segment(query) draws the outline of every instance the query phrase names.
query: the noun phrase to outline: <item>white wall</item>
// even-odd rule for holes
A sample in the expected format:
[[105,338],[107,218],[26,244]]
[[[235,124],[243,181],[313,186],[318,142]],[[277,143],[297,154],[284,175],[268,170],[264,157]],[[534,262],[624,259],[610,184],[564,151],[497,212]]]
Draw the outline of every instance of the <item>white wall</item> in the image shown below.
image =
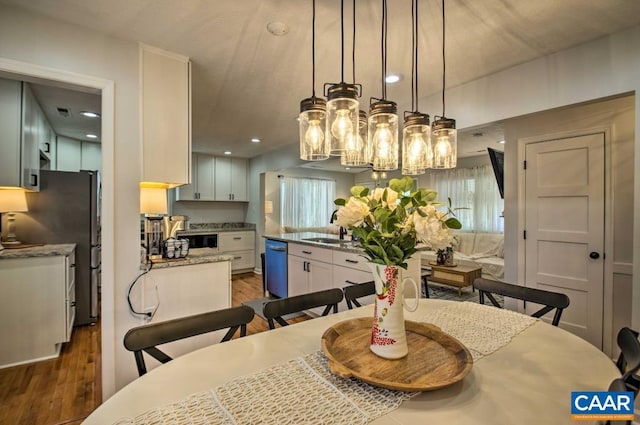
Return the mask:
[[[125,298],[128,286],[138,273],[139,261],[139,193],[138,184],[141,174],[139,126],[138,45],[83,28],[0,5],[0,58],[26,63],[35,75],[46,74],[48,70],[63,72],[71,78],[75,74],[113,81],[115,89],[115,106],[110,110],[103,110],[103,121],[111,121],[112,128],[103,125],[103,213],[103,237],[102,324],[103,336],[102,343],[103,393],[105,398],[137,376],[133,355],[122,347],[122,338],[126,330],[140,323],[130,316]],[[105,134],[113,138],[113,142],[105,141]]]

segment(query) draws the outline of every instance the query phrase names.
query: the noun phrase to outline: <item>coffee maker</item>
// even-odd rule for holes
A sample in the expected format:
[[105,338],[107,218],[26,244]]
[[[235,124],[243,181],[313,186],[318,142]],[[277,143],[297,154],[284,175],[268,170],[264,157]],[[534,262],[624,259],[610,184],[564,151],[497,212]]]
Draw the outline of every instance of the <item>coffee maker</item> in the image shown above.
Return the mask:
[[147,260],[154,260],[161,259],[163,256],[164,229],[163,222],[163,215],[145,215],[144,220],[144,243],[147,253]]

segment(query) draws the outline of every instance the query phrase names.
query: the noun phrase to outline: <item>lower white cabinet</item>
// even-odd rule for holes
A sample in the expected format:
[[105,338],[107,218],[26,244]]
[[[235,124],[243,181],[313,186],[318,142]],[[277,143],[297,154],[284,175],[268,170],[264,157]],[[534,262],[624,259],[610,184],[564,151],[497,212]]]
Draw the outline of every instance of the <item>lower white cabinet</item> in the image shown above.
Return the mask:
[[[290,296],[319,291],[333,288],[332,275],[333,264],[331,263],[332,253],[332,249],[318,248],[307,245],[288,243],[288,249],[289,253],[288,258],[288,295]],[[320,316],[325,308],[317,308],[311,310],[312,315]]]
[[218,237],[219,253],[233,256],[232,265],[232,272],[237,272],[250,270],[254,268],[255,264],[255,232],[252,230],[248,231],[241,231],[219,232]]
[[[154,323],[231,307],[231,269],[229,260],[216,262],[161,268],[153,269],[144,276],[142,298],[140,304],[143,311],[148,312],[155,312],[153,318],[145,323]],[[212,344],[220,342],[227,330],[197,336],[163,345],[162,350],[172,357],[178,356]],[[160,364],[155,360],[151,360],[146,363],[149,370],[156,367]]]
[[68,255],[58,255],[39,257],[13,258],[0,260],[0,321],[0,368],[58,357],[62,343],[70,341],[75,315],[75,251]]

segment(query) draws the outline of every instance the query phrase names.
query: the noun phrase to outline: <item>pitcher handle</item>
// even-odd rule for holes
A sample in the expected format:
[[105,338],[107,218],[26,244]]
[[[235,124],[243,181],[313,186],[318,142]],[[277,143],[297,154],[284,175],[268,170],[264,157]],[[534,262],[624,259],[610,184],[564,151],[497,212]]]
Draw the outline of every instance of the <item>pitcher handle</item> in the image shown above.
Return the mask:
[[412,284],[414,289],[415,297],[415,304],[411,307],[410,307],[405,303],[407,302],[403,302],[404,307],[407,311],[412,312],[416,311],[418,307],[420,294],[419,294],[418,290],[418,286],[414,279],[413,279],[409,277],[403,280],[403,301],[407,300],[404,296],[404,285],[406,281],[410,281]]

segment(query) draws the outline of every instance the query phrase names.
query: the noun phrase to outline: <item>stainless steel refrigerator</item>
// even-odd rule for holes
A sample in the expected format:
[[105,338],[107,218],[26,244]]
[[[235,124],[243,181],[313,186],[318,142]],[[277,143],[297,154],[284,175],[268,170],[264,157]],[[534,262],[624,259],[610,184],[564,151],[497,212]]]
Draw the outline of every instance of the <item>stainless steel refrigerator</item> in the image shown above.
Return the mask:
[[41,243],[45,244],[76,243],[76,307],[75,326],[95,323],[99,315],[99,297],[101,266],[100,225],[100,174],[96,171],[71,172],[40,170],[40,192],[27,193],[28,212],[16,216],[16,234],[23,243]]

